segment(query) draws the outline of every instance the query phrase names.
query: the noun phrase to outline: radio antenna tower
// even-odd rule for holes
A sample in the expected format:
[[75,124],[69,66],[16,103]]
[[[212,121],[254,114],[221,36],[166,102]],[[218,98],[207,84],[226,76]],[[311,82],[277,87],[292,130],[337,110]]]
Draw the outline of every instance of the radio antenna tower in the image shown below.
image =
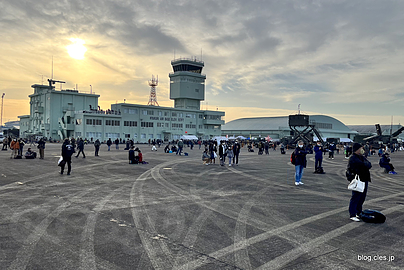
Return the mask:
[[158,74],[156,79],[154,76],[155,75],[152,75],[152,79],[148,81],[149,85],[151,88],[150,92],[150,96],[149,101],[147,105],[154,106],[159,106],[158,101],[157,103],[156,91],[156,87],[158,84]]

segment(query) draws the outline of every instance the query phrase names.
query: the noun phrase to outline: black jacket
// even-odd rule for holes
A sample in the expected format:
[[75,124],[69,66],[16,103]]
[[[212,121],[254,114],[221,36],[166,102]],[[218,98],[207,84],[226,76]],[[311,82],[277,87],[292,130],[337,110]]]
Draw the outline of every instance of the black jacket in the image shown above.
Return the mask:
[[70,160],[72,155],[73,155],[74,151],[73,145],[69,143],[64,143],[62,146],[62,154],[63,160],[67,161]]
[[353,153],[351,157],[349,159],[348,165],[348,169],[351,173],[358,174],[361,181],[364,182],[371,182],[370,173],[369,169],[373,166],[371,164],[364,156]]
[[303,148],[297,147],[296,148],[294,152],[296,156],[296,160],[295,165],[303,165],[303,166],[305,169],[307,164],[307,160],[306,158],[307,152],[303,146]]

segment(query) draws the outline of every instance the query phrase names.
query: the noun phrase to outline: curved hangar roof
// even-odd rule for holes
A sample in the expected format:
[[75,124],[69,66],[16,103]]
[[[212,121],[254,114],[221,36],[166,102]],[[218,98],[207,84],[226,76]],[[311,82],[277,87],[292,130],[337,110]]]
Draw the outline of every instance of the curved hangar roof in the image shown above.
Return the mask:
[[[270,117],[248,118],[243,118],[234,120],[229,122],[222,126],[222,131],[242,131],[251,130],[260,131],[258,130],[267,131],[272,131],[289,130],[289,116],[283,116],[279,117]],[[324,131],[330,131],[340,133],[358,133],[353,131],[340,121],[332,117],[324,115],[310,115],[310,124],[316,124],[317,129]]]

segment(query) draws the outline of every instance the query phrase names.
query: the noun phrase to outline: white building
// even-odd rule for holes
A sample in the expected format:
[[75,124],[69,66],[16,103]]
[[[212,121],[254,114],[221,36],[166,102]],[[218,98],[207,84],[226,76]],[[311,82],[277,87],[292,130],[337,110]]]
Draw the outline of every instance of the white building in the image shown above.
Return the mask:
[[183,135],[193,135],[203,139],[208,139],[220,135],[225,113],[220,111],[200,110],[200,101],[204,100],[205,92],[205,75],[201,73],[204,63],[195,59],[176,59],[171,62],[174,72],[169,74],[170,80],[170,99],[174,99],[174,108],[123,103],[111,104],[111,109],[104,111],[98,107],[98,101],[99,95],[82,93],[75,90],[65,90],[57,91],[53,85],[32,85],[35,94],[30,95],[30,115],[19,116],[20,120],[20,137],[26,137],[36,135],[61,139],[69,137],[80,137],[89,139],[105,141],[109,138],[134,139],[135,142],[145,142],[151,139],[160,139],[166,141],[179,139]]

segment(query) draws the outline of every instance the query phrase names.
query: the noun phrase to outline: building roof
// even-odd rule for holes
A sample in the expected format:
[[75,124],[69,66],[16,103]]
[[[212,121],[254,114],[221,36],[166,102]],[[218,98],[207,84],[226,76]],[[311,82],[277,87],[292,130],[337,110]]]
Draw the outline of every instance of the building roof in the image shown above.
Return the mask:
[[[243,118],[234,120],[227,123],[222,127],[222,131],[240,131],[244,130],[265,131],[271,131],[290,130],[289,125],[289,116],[281,116],[279,117],[269,117],[247,118]],[[332,129],[322,129],[320,126],[319,130],[354,134],[358,132],[352,130],[340,121],[332,117],[324,115],[310,115],[310,122],[323,123],[332,124]]]

